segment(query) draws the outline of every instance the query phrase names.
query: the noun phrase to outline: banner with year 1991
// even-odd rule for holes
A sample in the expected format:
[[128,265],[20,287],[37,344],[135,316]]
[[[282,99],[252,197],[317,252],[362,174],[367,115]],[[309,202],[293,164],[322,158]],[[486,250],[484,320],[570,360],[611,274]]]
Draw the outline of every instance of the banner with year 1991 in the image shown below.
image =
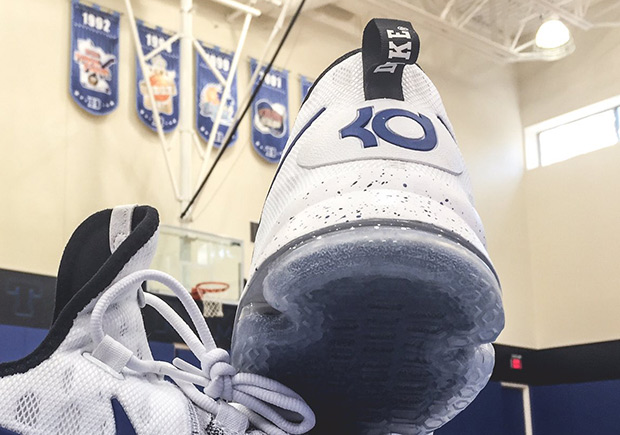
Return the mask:
[[[155,103],[159,113],[162,126],[164,132],[172,131],[177,126],[179,117],[179,99],[178,95],[180,67],[180,45],[178,39],[169,47],[160,52],[147,62],[147,76],[153,90]],[[156,129],[153,108],[148,92],[148,87],[143,75],[139,62],[136,56],[136,99],[138,116],[147,126],[154,130]],[[137,25],[140,42],[145,55],[163,45],[172,35],[159,27],[150,27],[138,19]]]
[[[197,52],[196,67],[196,99],[198,106],[196,112],[196,121],[199,134],[204,140],[208,142],[217,113],[222,103],[221,99],[224,87],[218,80],[213,72]],[[224,137],[231,124],[237,108],[237,77],[235,72],[227,100],[223,109],[219,127],[215,137],[214,146],[217,147],[221,146]],[[217,47],[211,48],[201,44],[207,55],[224,79],[228,79],[233,58],[233,54],[222,51]],[[228,146],[232,146],[236,139],[236,134],[232,137]]]
[[90,6],[73,0],[72,7],[71,49],[70,88],[71,96],[78,105],[92,114],[99,115],[107,114],[116,108],[118,104],[118,75],[119,29],[120,13],[112,11],[104,11],[97,5]]
[[[278,163],[288,139],[289,133],[288,107],[289,103],[288,94],[288,71],[272,68],[266,77],[252,104],[252,141],[254,148],[259,155],[269,162]],[[257,69],[257,61],[251,58],[251,75]],[[257,82],[261,79],[259,75]],[[257,83],[252,86],[256,87]]]

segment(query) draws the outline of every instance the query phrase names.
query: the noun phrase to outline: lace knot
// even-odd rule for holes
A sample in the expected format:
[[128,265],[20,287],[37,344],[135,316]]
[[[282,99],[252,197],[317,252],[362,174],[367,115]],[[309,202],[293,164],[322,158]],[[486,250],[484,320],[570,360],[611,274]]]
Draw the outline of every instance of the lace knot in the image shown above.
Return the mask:
[[[278,382],[255,374],[239,373],[231,364],[231,358],[225,350],[217,348],[202,314],[186,289],[171,276],[156,271],[144,270],[132,273],[111,285],[95,304],[90,321],[90,331],[93,342],[97,347],[95,356],[120,371],[125,367],[139,373],[170,377],[192,402],[221,421],[232,431],[246,433],[248,420],[258,429],[270,435],[286,433],[299,434],[308,432],[315,425],[315,418],[312,411],[298,394]],[[103,317],[109,307],[130,289],[138,290],[138,303],[150,305],[166,318],[187,344],[192,353],[198,357],[201,363],[199,368],[179,358],[174,358],[173,363],[141,359],[112,339],[107,338],[103,326]],[[140,284],[147,279],[153,280],[165,285],[177,295],[187,310],[197,331],[198,337],[173,309],[154,295],[140,291]],[[233,406],[225,402],[233,402]]]
[[234,367],[230,364],[230,356],[225,350],[217,348],[206,353],[201,362],[201,367],[205,377],[210,381],[204,389],[204,393],[215,399],[221,398],[227,401],[231,401],[233,396],[233,387],[232,378],[237,372]]

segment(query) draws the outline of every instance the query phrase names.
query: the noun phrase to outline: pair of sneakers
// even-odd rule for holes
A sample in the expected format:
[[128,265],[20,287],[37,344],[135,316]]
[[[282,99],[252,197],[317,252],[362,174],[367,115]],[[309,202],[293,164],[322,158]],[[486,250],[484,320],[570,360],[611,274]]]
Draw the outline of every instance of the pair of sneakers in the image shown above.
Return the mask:
[[[66,247],[59,269],[54,323],[40,347],[21,360],[0,364],[0,434],[304,434],[427,434],[446,423],[473,400],[489,379],[494,360],[491,344],[504,326],[499,282],[487,254],[481,222],[473,206],[467,174],[448,119],[436,89],[416,64],[419,40],[409,22],[374,19],[365,27],[362,48],[337,59],[319,78],[301,108],[265,204],[256,241],[251,274],[237,312],[231,355],[216,347],[203,317],[188,292],[172,277],[148,269],[157,243],[158,214],[148,206],[119,207],[94,214],[78,227]],[[197,368],[177,358],[172,364],[152,360],[140,309],[150,304],[177,330],[202,365]],[[168,286],[181,300],[195,326],[196,334],[172,309],[155,296],[142,291],[142,282],[153,279]]]

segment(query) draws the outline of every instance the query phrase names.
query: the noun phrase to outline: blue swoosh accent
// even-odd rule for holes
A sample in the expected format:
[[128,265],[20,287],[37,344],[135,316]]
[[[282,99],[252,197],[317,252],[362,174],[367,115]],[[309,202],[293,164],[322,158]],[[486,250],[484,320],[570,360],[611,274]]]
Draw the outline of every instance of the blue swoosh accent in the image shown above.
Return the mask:
[[268,196],[274,183],[277,176],[286,158],[289,154],[297,142],[306,131],[319,117],[326,109],[326,107],[323,107],[303,126],[299,132],[295,137],[288,148],[285,153],[281,158],[280,163],[272,180],[267,196]]
[[17,433],[4,428],[0,427],[0,435],[20,435]]
[[116,398],[112,398],[111,401],[115,421],[116,435],[137,435],[134,427],[126,413],[122,405]]

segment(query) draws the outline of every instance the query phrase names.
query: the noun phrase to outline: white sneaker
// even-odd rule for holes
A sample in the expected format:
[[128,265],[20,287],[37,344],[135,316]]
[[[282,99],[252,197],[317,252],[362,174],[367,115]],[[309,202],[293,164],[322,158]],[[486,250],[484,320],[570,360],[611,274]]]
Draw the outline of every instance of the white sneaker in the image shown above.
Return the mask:
[[[253,374],[238,373],[230,364],[227,352],[216,348],[204,319],[188,292],[174,279],[160,272],[147,270],[155,250],[159,223],[157,211],[149,207],[118,207],[100,212],[87,219],[75,232],[65,249],[58,276],[55,321],[48,335],[35,351],[21,360],[0,365],[0,435],[56,434],[191,435],[206,434],[221,435],[250,433],[261,434],[305,433],[313,426],[314,415],[298,395],[276,382]],[[151,305],[170,322],[202,363],[202,368],[196,368],[177,358],[173,364],[153,361],[139,309],[146,304]],[[198,337],[169,306],[155,296],[142,291],[141,284],[146,280],[156,280],[170,287],[181,299],[196,327]],[[163,380],[166,375],[177,384]]]
[[303,105],[265,203],[256,240],[252,272],[237,314],[232,351],[234,365],[246,371],[266,375],[289,385],[305,398],[318,416],[316,433],[361,434],[426,434],[438,428],[464,409],[487,383],[495,361],[491,343],[502,330],[504,321],[499,282],[486,252],[483,228],[473,204],[468,176],[449,121],[436,88],[416,64],[420,42],[409,22],[373,19],[364,31],[363,48],[341,57],[320,76]]

